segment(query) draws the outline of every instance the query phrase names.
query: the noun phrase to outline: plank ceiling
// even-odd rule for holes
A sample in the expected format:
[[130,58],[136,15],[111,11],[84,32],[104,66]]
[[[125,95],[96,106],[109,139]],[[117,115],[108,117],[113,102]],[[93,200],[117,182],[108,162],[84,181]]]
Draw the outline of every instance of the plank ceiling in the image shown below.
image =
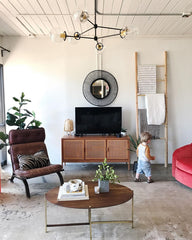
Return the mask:
[[[182,17],[182,13],[189,13],[191,16],[192,8],[192,0],[97,0],[97,9],[101,14],[97,14],[97,24],[103,26],[108,26],[120,28],[126,26],[131,29],[131,33],[136,32],[142,36],[177,36],[192,37],[192,16],[186,17]],[[90,14],[90,20],[94,22],[94,0],[0,0],[0,36],[28,36],[32,35],[41,36],[48,36],[52,32],[63,32],[64,30],[71,35],[76,31],[81,32],[91,27],[89,22],[81,23],[75,17],[75,15],[85,9]],[[98,34],[109,34],[109,30],[103,28]],[[91,35],[93,33],[89,32],[87,34]]]

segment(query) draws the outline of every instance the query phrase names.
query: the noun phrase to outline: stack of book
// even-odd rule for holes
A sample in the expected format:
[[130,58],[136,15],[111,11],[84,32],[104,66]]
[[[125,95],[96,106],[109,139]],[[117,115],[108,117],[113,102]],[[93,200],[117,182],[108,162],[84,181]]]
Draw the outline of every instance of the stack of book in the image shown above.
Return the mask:
[[87,200],[89,199],[88,186],[82,181],[78,179],[79,183],[78,188],[74,190],[74,185],[70,184],[73,182],[78,180],[70,180],[70,181],[65,183],[61,186],[60,186],[57,200],[60,201],[66,201],[83,200]]

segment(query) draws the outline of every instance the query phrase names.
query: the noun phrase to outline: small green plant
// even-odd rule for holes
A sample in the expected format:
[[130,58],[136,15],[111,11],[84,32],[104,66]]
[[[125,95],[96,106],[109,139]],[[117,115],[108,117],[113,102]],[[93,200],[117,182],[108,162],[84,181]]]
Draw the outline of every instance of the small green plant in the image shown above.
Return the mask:
[[107,164],[107,159],[105,158],[101,165],[98,165],[98,170],[97,168],[95,176],[93,180],[94,181],[98,181],[100,178],[101,182],[103,180],[109,180],[109,182],[114,183],[115,183],[115,181],[121,182],[118,180],[118,176],[115,174],[115,170]]
[[0,139],[1,141],[0,146],[0,150],[4,148],[4,147],[10,145],[7,143],[8,137],[8,135],[6,133],[2,132],[0,132]]
[[122,132],[126,133],[127,131],[127,129],[123,128],[121,128],[121,132]]
[[128,135],[130,140],[131,146],[131,148],[129,150],[133,152],[136,152],[138,145],[139,147],[140,141],[140,136],[138,139],[135,137],[130,136],[132,135]]
[[[7,125],[12,126],[16,126],[19,128],[17,129],[34,128],[38,128],[41,124],[41,122],[37,120],[36,119],[35,113],[23,108],[25,106],[30,102],[32,101],[30,100],[25,98],[25,94],[22,92],[20,98],[13,97],[13,100],[19,105],[17,106],[13,106],[12,109],[11,107],[7,113],[7,119],[6,121]],[[26,124],[27,120],[29,120],[28,125],[27,122]],[[30,117],[30,121],[29,119]]]

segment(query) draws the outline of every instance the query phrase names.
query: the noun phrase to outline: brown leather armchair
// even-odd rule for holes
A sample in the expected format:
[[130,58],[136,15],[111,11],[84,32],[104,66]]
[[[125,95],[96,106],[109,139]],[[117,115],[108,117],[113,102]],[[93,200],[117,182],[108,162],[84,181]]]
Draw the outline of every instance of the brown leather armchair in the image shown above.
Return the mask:
[[63,169],[62,165],[58,164],[49,164],[49,165],[38,168],[34,168],[25,170],[26,169],[21,169],[21,166],[18,157],[20,155],[28,155],[26,156],[32,155],[38,152],[39,151],[43,151],[48,159],[48,155],[46,146],[44,142],[45,138],[45,132],[44,128],[39,128],[35,129],[12,130],[9,133],[9,141],[10,147],[9,152],[11,156],[11,158],[13,173],[11,178],[10,181],[13,182],[14,178],[18,178],[18,179],[22,180],[25,186],[26,194],[27,197],[30,198],[30,193],[28,184],[27,179],[55,173],[59,176],[61,186],[64,182],[61,172]]

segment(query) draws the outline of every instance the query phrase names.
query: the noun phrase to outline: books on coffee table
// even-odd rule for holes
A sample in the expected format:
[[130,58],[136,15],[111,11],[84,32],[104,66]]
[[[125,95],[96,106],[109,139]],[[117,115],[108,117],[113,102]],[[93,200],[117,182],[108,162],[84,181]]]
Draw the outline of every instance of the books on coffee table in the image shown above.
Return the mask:
[[73,182],[77,182],[74,180],[70,180],[70,181],[65,183],[61,186],[60,186],[58,195],[57,200],[60,201],[66,201],[83,200],[88,200],[89,198],[88,187],[85,183],[78,179],[78,181],[81,183],[76,188],[73,184]]

